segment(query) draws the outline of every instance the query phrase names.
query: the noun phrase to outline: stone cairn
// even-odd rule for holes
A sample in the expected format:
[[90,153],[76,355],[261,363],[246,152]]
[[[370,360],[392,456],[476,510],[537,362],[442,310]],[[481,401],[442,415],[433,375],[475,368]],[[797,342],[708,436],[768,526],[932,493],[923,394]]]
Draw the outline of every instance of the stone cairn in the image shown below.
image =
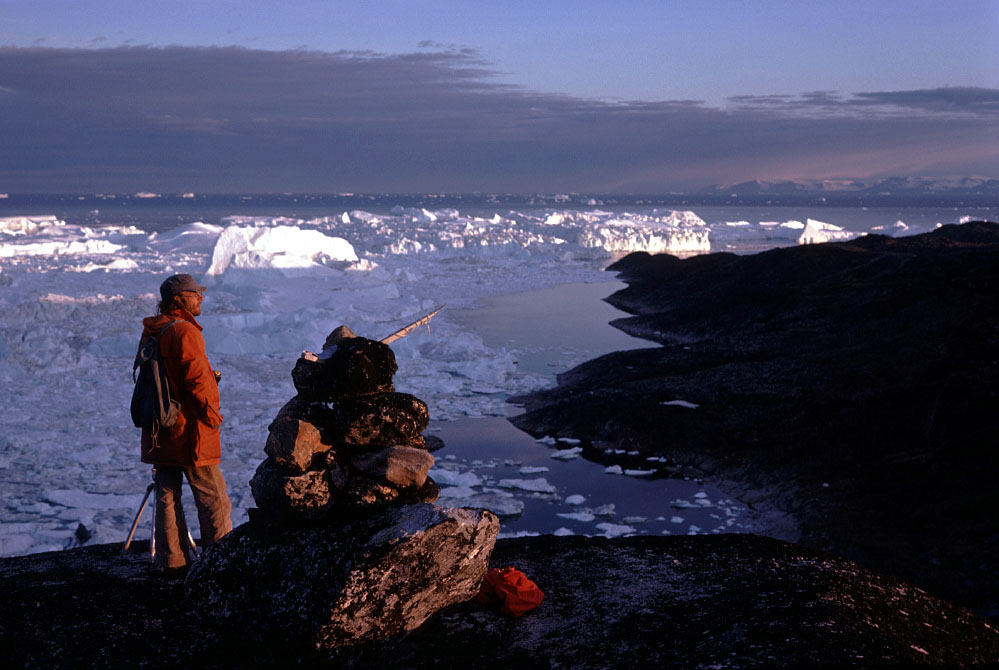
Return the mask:
[[426,403],[409,394],[396,392],[392,381],[398,365],[388,344],[356,336],[343,325],[329,335],[320,354],[304,353],[291,374],[298,394],[282,407],[269,427],[264,460],[249,483],[258,508],[250,510],[250,519],[205,552],[192,568],[185,584],[185,593],[202,615],[213,622],[249,632],[251,637],[329,651],[413,629],[441,608],[474,597],[482,580],[499,530],[498,518],[489,511],[434,506],[440,489],[427,474],[434,461],[423,434],[429,419]]
[[389,345],[354,335],[343,325],[330,334],[319,357],[308,352],[297,361],[292,376],[298,394],[282,407],[269,427],[269,435],[264,450],[268,458],[262,462],[249,484],[259,509],[253,513],[281,522],[310,522],[329,517],[341,518],[374,512],[391,504],[436,501],[440,489],[426,474],[434,462],[422,433],[428,425],[429,416],[426,404],[410,394],[396,393],[392,381],[398,365]]

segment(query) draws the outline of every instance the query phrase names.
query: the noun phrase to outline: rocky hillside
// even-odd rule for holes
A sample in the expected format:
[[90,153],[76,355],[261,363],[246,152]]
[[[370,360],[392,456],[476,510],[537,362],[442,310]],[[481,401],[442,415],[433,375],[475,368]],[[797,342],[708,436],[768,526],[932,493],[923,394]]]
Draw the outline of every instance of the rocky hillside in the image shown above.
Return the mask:
[[259,639],[255,628],[218,629],[199,617],[184,596],[184,584],[154,574],[145,543],[136,543],[131,554],[120,556],[120,545],[104,545],[0,560],[0,652],[6,667],[60,668],[81,667],[182,667],[215,668],[276,667],[508,668],[707,667],[855,667],[928,663],[952,666],[999,662],[999,631],[985,619],[893,578],[872,573],[849,561],[776,540],[745,535],[613,539],[547,536],[498,541],[491,561],[494,566],[516,565],[546,591],[542,606],[516,620],[471,601],[441,610],[416,631],[326,653]]
[[635,316],[614,323],[627,332],[661,343],[660,347],[609,354],[560,375],[558,387],[519,399],[528,411],[512,421],[532,433],[598,440],[672,458],[726,483],[729,492],[751,503],[789,513],[798,523],[803,543],[842,554],[990,614],[999,614],[999,528],[995,513],[999,506],[999,449],[999,224],[981,222],[943,227],[930,234],[896,239],[873,235],[848,242],[774,250],[751,256],[714,254],[681,260],[667,255],[631,254],[612,266],[630,286],[607,299]]

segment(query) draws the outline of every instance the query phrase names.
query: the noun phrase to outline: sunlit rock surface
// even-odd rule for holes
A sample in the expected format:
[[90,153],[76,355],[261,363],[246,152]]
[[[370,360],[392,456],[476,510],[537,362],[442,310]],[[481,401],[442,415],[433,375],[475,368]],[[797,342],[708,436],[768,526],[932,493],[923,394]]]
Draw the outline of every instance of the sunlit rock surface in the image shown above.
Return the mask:
[[415,504],[362,520],[303,529],[285,530],[271,526],[244,525],[206,552],[187,578],[186,598],[208,619],[236,630],[294,639],[325,648],[358,643],[415,628],[438,609],[473,597],[484,575],[500,525],[492,513]]
[[333,407],[336,417],[337,428],[343,441],[353,446],[366,447],[413,443],[428,426],[429,416],[426,404],[414,396],[403,393],[381,393],[373,395],[340,400]]

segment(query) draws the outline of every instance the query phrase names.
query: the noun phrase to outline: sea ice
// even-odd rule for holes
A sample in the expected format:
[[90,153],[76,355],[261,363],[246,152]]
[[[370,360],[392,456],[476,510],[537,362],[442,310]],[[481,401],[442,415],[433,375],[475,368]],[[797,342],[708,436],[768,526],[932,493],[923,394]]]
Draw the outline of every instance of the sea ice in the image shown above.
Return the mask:
[[[223,462],[236,524],[244,521],[253,502],[247,484],[261,458],[269,422],[294,391],[288,372],[299,350],[318,348],[332,328],[344,323],[363,336],[380,338],[441,304],[466,307],[490,296],[572,282],[607,281],[602,269],[618,250],[707,250],[718,236],[765,234],[762,226],[734,227],[707,225],[694,213],[657,210],[633,214],[598,210],[542,209],[474,217],[450,209],[401,208],[394,213],[338,212],[316,218],[231,216],[218,225],[196,222],[156,233],[129,225],[80,226],[47,214],[0,218],[0,402],[5,433],[0,439],[0,481],[9,514],[34,520],[25,531],[0,524],[1,553],[22,553],[48,547],[82,521],[99,541],[119,541],[128,529],[149,479],[149,469],[137,462],[137,434],[127,414],[130,372],[143,317],[155,313],[158,283],[168,275],[186,271],[210,286],[201,317],[209,358],[223,373]],[[396,387],[425,399],[435,420],[507,414],[506,397],[550,386],[553,376],[522,372],[516,363],[522,352],[486,345],[481,337],[449,319],[447,309],[434,319],[430,337],[422,330],[392,345],[399,363]],[[495,492],[475,492],[484,482],[478,474],[444,468],[446,454],[429,473],[456,502],[489,495],[510,514],[514,503]],[[573,446],[550,453],[555,460],[577,459],[583,450],[578,439],[541,438],[543,444]],[[791,245],[803,231],[775,226]],[[59,406],[51,405],[51,389],[66,386]],[[16,495],[8,493],[15,471],[33,473],[16,481]]]
[[582,452],[582,447],[574,447],[562,450],[557,450],[551,453],[550,457],[559,460],[571,460],[579,457]]
[[630,476],[647,476],[655,473],[657,470],[635,469],[625,469],[623,474]]
[[543,466],[524,466],[519,469],[519,474],[526,475],[537,474],[550,471],[550,468]]
[[549,484],[545,478],[529,479],[518,479],[513,478],[509,479],[501,479],[496,485],[506,488],[514,488],[532,492],[547,493],[553,493],[557,490],[555,486]]
[[616,524],[604,522],[602,523],[596,524],[596,528],[602,531],[605,537],[617,537],[636,533],[636,529],[633,526]]
[[567,496],[564,500],[565,503],[572,505],[579,505],[584,504],[586,499],[585,496],[578,494]]
[[568,519],[583,522],[591,522],[596,518],[595,515],[589,512],[565,512],[563,513],[557,513],[557,516]]
[[699,405],[687,401],[681,400],[673,400],[671,401],[661,402],[660,405],[669,406],[676,406],[691,409],[695,409],[699,407]]
[[622,466],[615,464],[616,465],[607,466],[604,471],[608,474],[622,474],[623,470]]
[[42,498],[46,501],[68,507],[98,509],[133,508],[137,509],[143,498],[143,494],[127,495],[108,493],[90,493],[75,489],[50,489],[43,493]]
[[482,482],[481,478],[473,472],[461,472],[437,466],[430,468],[428,474],[434,481],[440,485],[449,486],[464,486],[469,487],[476,486],[480,486]]

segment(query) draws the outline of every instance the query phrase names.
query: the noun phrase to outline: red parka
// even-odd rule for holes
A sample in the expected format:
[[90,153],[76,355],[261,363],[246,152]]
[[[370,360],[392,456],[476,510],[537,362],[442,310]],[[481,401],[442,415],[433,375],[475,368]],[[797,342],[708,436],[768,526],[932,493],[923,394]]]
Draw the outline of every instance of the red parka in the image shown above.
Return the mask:
[[220,463],[220,446],[219,427],[222,421],[218,386],[211,366],[206,355],[202,329],[191,313],[183,309],[176,309],[166,313],[144,319],[141,342],[155,336],[171,321],[177,321],[160,339],[159,346],[170,388],[172,398],[180,403],[181,411],[178,420],[171,428],[160,428],[154,445],[148,428],[143,428],[141,442],[141,460],[146,463],[186,467],[212,465]]

